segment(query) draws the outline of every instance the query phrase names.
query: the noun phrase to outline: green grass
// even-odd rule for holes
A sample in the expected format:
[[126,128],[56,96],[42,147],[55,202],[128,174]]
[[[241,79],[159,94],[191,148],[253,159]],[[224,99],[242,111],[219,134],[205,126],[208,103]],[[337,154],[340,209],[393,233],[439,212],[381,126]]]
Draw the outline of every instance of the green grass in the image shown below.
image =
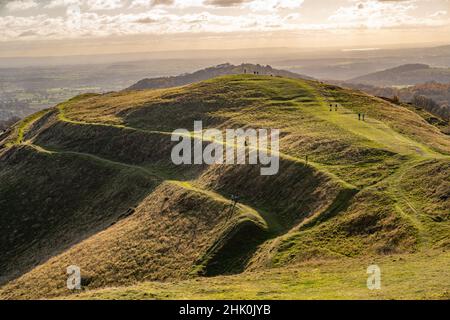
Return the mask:
[[[125,205],[136,207],[136,213],[124,218],[116,212],[106,221],[90,226],[84,237],[69,234],[64,246],[53,248],[51,256],[35,256],[34,265],[22,262],[30,271],[0,288],[1,298],[29,298],[62,296],[68,293],[63,286],[65,265],[78,264],[87,274],[89,290],[151,280],[164,280],[168,283],[150,282],[131,287],[88,293],[80,297],[99,298],[328,298],[420,298],[445,297],[443,267],[450,259],[439,251],[448,247],[448,198],[447,189],[450,139],[408,110],[362,94],[309,81],[263,76],[242,75],[222,77],[180,88],[79,96],[57,106],[53,117],[36,114],[20,123],[8,147],[0,152],[0,157],[7,155],[9,162],[0,168],[0,175],[22,177],[14,192],[28,199],[31,193],[24,181],[31,179],[35,190],[50,190],[34,194],[31,209],[44,202],[46,212],[54,212],[66,201],[80,201],[95,217],[100,207],[88,208],[92,197],[113,196],[103,178],[106,169],[120,174],[113,184],[115,190],[131,188],[133,179],[151,180],[153,184],[133,195],[138,197]],[[170,135],[173,129],[187,128],[191,138],[199,138],[192,130],[194,120],[202,120],[205,129],[213,127],[223,129],[232,127],[277,128],[281,130],[280,173],[272,177],[260,177],[259,167],[218,165],[174,167],[170,161]],[[386,291],[368,292],[364,285],[365,265],[372,259],[382,262],[388,273]],[[2,214],[21,232],[16,206],[18,199],[8,195],[10,202]],[[54,172],[58,172],[65,195],[56,204],[46,198],[55,185]],[[90,195],[81,193],[75,186],[92,182],[95,176],[103,184]],[[415,280],[424,282],[415,292],[402,292],[408,281],[401,268]],[[241,197],[233,217],[227,217],[231,204],[230,195],[238,193]],[[418,272],[426,262],[428,253],[433,257],[429,267],[436,278]],[[178,281],[201,275],[241,274],[236,276]],[[55,230],[63,231],[67,224],[64,220],[53,221]],[[21,217],[33,216],[31,210],[21,209]],[[339,103],[338,111],[329,111],[329,103]],[[357,113],[366,112],[366,121],[358,121]],[[63,163],[70,172],[64,174],[57,170]],[[35,244],[48,249],[42,237]],[[97,167],[98,173],[86,172],[85,168]],[[2,180],[0,188],[10,188]],[[74,159],[72,165],[66,164],[66,159]],[[296,282],[299,272],[304,280]],[[190,295],[183,291],[192,287]],[[403,263],[392,263],[391,258]]]
[[[432,252],[426,255],[407,255],[326,261],[313,261],[293,267],[275,269],[259,272],[254,272],[233,276],[197,279],[177,282],[146,282],[128,287],[108,288],[95,291],[87,291],[67,298],[72,299],[163,299],[248,299],[252,300],[271,299],[304,299],[308,300],[319,299],[449,299],[450,281],[448,277],[448,262],[450,257],[449,253]],[[368,266],[376,263],[381,269],[381,290],[369,290],[366,285],[367,277],[366,270]]]
[[10,147],[14,145],[22,143],[24,141],[24,137],[25,133],[33,124],[34,123],[41,118],[47,113],[50,111],[47,109],[38,112],[27,117],[21,121],[14,127],[13,134],[13,140],[9,142],[7,142],[6,147]]

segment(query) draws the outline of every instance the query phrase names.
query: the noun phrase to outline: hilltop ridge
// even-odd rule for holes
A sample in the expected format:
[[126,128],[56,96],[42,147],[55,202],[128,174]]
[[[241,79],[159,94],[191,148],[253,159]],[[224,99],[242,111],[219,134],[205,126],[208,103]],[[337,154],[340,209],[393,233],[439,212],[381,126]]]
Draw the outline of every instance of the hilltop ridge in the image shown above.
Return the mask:
[[225,63],[213,67],[209,67],[192,73],[188,73],[175,76],[155,78],[149,78],[141,80],[127,89],[125,90],[137,90],[150,89],[167,88],[186,85],[220,76],[229,75],[236,75],[245,73],[250,74],[269,75],[286,77],[304,79],[313,79],[310,77],[283,70],[275,69],[268,65],[264,66],[257,64],[244,63],[240,65],[233,65],[229,63]]

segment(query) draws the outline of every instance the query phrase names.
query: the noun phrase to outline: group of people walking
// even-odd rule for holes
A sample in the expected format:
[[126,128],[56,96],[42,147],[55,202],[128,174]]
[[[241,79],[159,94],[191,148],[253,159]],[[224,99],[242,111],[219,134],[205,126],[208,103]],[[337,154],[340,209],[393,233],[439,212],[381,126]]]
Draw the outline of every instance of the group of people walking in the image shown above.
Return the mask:
[[[338,104],[330,104],[329,107],[330,107],[329,111],[332,112],[334,107],[335,112],[336,111],[338,111]],[[358,120],[361,121],[365,121],[365,113],[358,113]]]
[[[330,112],[334,111],[333,110],[333,104],[330,104]],[[334,109],[335,107],[335,111],[338,111],[338,104],[335,104]]]

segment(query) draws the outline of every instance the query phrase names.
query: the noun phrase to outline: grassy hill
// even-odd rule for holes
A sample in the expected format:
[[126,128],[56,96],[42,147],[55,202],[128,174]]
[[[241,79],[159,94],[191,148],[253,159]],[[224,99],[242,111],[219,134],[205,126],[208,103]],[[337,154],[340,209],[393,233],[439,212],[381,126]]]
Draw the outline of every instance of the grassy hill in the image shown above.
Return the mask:
[[220,76],[231,75],[248,74],[269,75],[312,80],[313,78],[284,70],[275,69],[268,65],[266,66],[255,64],[246,63],[239,65],[234,65],[227,63],[216,66],[207,68],[190,73],[183,74],[176,76],[153,78],[149,78],[143,79],[132,85],[127,90],[159,89],[180,86],[210,79]]
[[450,82],[450,68],[445,68],[431,67],[425,64],[409,64],[369,74],[348,80],[351,83],[359,83],[363,84],[383,87],[392,86],[408,86],[426,83],[427,82],[431,82],[446,83]]
[[[23,120],[0,137],[0,299],[54,298],[74,294],[65,288],[67,266],[81,266],[84,292],[80,297],[119,298],[135,297],[180,298],[186,297],[297,298],[319,297],[360,298],[446,297],[448,293],[448,266],[450,194],[450,138],[412,111],[361,93],[313,81],[257,75],[230,75],[176,88],[82,95]],[[199,138],[193,130],[194,120],[202,120],[205,128],[277,128],[281,130],[279,175],[261,176],[259,166],[207,165],[174,166],[170,159],[172,131],[179,128],[189,129],[193,138]],[[364,286],[366,266],[377,261],[386,266],[388,291],[373,296]],[[409,281],[420,284],[417,292],[401,293]],[[231,194],[241,196],[237,207],[232,211]],[[297,273],[307,275],[304,281],[294,285]],[[183,292],[186,287],[195,288],[190,296]],[[366,114],[366,121],[358,121],[358,113]],[[425,265],[430,267],[421,274],[417,271]]]

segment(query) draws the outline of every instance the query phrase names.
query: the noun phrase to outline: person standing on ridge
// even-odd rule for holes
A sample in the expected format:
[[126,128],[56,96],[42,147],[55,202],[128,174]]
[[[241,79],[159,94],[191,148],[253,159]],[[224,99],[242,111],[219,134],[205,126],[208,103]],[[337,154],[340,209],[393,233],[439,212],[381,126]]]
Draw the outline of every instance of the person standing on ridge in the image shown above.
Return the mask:
[[231,195],[231,207],[228,214],[226,219],[227,221],[233,216],[235,208],[239,199],[239,196],[235,195]]

